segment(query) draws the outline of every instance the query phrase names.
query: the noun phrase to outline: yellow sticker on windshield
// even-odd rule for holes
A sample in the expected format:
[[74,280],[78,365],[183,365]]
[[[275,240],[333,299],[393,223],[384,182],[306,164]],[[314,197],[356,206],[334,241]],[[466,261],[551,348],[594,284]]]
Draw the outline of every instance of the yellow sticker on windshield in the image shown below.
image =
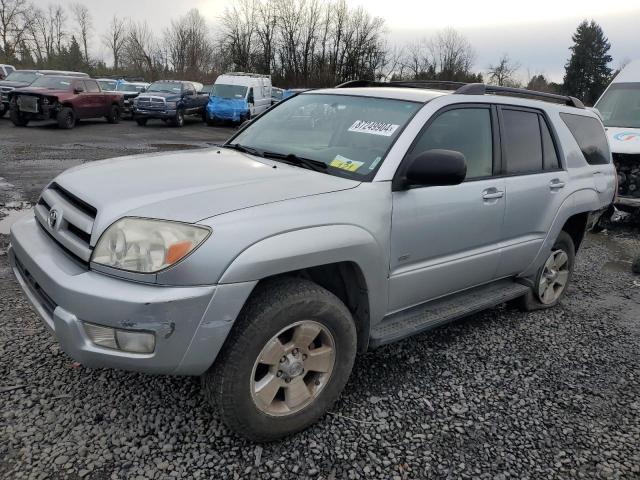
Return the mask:
[[333,167],[348,171],[353,172],[357,171],[364,163],[359,161],[351,160],[347,158],[340,155],[338,155],[330,162],[329,166]]

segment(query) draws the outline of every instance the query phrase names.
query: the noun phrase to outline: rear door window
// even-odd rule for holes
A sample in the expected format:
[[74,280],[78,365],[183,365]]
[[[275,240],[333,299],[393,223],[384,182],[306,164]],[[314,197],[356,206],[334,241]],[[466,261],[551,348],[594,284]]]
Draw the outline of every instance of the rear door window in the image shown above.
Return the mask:
[[505,173],[510,174],[519,174],[539,172],[543,169],[543,153],[541,133],[538,112],[502,108],[502,133],[501,137],[505,164]]
[[586,160],[591,165],[610,164],[611,156],[603,125],[600,121],[592,117],[563,113],[559,114],[576,141]]

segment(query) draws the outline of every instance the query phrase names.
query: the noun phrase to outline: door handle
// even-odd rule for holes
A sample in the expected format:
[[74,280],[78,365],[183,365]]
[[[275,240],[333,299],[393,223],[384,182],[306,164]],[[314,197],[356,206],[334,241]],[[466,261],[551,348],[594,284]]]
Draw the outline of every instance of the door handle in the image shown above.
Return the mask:
[[559,189],[565,187],[566,183],[558,179],[553,179],[549,184],[549,188],[553,190],[555,189]]
[[487,189],[482,192],[482,198],[485,200],[498,199],[503,197],[504,195],[504,191],[500,191],[494,188],[490,188],[492,189]]

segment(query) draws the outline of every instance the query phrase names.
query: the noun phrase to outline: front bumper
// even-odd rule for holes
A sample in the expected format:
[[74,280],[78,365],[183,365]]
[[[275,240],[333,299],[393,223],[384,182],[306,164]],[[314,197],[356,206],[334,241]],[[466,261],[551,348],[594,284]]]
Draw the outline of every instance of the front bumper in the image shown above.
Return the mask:
[[[11,229],[11,243],[8,254],[10,264],[17,279],[33,307],[68,355],[87,367],[110,368],[164,374],[197,375],[205,372],[214,361],[242,306],[255,286],[255,282],[211,286],[183,287],[149,285],[123,280],[92,271],[69,256],[47,235],[33,217],[15,223]],[[130,353],[95,345],[84,332],[83,321],[115,328],[153,332],[155,336],[155,351],[150,354]]]
[[137,118],[158,119],[171,119],[175,118],[177,114],[177,110],[150,110],[140,109],[136,107],[132,107],[133,116]]

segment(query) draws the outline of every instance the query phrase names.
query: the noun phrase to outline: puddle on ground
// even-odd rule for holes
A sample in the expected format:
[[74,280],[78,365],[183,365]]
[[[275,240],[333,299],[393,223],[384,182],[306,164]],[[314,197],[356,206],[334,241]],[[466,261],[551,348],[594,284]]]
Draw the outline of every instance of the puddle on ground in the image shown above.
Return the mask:
[[627,239],[613,235],[601,234],[593,234],[589,236],[590,242],[601,246],[607,249],[613,259],[604,263],[601,270],[615,273],[632,272],[632,266],[634,259],[640,256],[640,245],[634,240]]
[[12,209],[0,208],[0,234],[9,235],[11,226],[17,221],[29,215],[33,215],[33,208]]

